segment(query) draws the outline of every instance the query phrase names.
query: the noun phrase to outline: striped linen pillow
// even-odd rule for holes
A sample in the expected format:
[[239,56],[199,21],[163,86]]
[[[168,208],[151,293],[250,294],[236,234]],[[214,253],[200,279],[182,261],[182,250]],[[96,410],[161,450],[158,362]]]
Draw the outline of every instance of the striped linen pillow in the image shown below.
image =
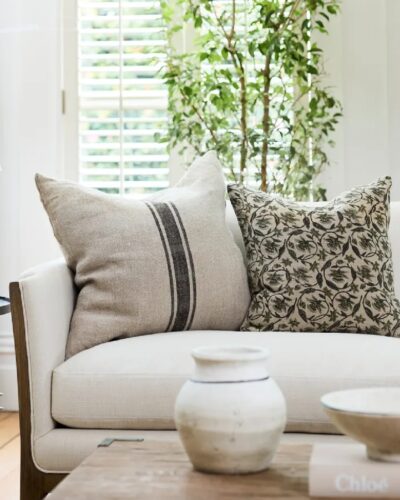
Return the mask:
[[194,330],[237,330],[244,318],[249,304],[249,294],[245,264],[241,253],[225,222],[225,183],[221,167],[214,152],[210,152],[195,161],[177,185],[162,191],[145,200],[128,199],[95,191],[70,182],[58,181],[37,175],[36,182],[41,198],[69,267],[74,273],[78,293],[76,307],[73,314],[67,346],[66,357],[109,340],[160,332]]

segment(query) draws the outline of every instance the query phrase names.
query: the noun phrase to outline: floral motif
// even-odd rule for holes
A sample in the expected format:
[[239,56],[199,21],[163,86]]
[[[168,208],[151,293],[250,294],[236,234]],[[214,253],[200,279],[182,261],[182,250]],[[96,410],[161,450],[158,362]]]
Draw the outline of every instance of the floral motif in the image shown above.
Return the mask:
[[368,333],[400,337],[400,304],[394,293],[392,258],[388,232],[389,223],[391,178],[385,177],[367,186],[355,188],[324,205],[308,206],[263,193],[253,191],[238,185],[228,186],[229,195],[239,221],[247,250],[248,274],[252,297],[248,314],[241,327],[245,331],[332,331],[354,333]]

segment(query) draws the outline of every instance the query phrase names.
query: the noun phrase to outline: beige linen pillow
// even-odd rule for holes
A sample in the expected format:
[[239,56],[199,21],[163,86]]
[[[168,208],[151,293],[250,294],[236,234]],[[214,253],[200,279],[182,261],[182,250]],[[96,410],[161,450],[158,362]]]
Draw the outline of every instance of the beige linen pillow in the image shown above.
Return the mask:
[[66,353],[67,357],[103,342],[115,339],[158,332],[192,330],[238,330],[250,303],[245,264],[242,256],[225,222],[225,183],[221,167],[214,153],[210,152],[194,162],[180,182],[175,186],[157,193],[146,201],[124,198],[95,191],[70,182],[58,181],[37,175],[36,182],[44,206],[52,224],[55,235],[62,248],[68,265],[74,272],[78,295],[72,319]]

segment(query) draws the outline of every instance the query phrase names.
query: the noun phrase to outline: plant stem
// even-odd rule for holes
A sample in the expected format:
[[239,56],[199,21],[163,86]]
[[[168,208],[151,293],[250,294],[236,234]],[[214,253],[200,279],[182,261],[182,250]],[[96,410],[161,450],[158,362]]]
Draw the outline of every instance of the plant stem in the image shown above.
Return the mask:
[[233,51],[229,51],[233,59],[233,63],[237,70],[239,75],[240,95],[240,102],[241,112],[240,121],[241,135],[240,162],[240,172],[239,181],[241,185],[244,181],[244,176],[247,164],[247,157],[248,153],[247,144],[247,110],[246,75],[245,68],[240,57],[238,57],[235,46],[231,42],[235,35],[236,11],[236,0],[232,0],[232,21],[230,34],[227,38],[228,44]]
[[269,137],[270,115],[270,71],[271,57],[269,53],[265,56],[265,63],[263,73],[263,113],[262,124],[263,134],[261,158],[261,190],[265,192],[267,191],[267,167],[269,147]]
[[[268,163],[269,143],[270,121],[270,101],[271,65],[271,52],[269,51],[265,57],[265,62],[263,72],[263,114],[262,123],[263,135],[261,155],[261,184],[260,189],[265,192],[267,191],[267,171]],[[280,36],[287,28],[290,22],[293,21],[292,17],[302,0],[295,0],[293,3],[288,16],[283,18],[284,20],[281,26],[277,29],[275,35],[276,40],[275,43],[279,43]],[[282,18],[287,5],[286,0],[283,5],[280,17]]]
[[235,33],[236,12],[236,0],[232,0],[232,21],[231,25],[230,38],[232,39]]
[[247,106],[246,85],[246,81],[244,76],[240,78],[240,86],[241,116],[241,122],[240,120],[242,137],[241,139],[240,162],[240,183],[242,184],[244,181],[244,176],[246,168],[248,151],[247,148]]
[[241,134],[240,157],[240,167],[239,182],[244,183],[244,176],[247,164],[248,149],[247,145],[248,141],[247,133],[247,116],[248,112],[247,105],[247,91],[246,72],[242,60],[238,55],[234,39],[236,34],[235,28],[236,18],[236,0],[232,0],[232,22],[230,32],[227,32],[221,19],[218,15],[214,4],[213,6],[215,18],[226,40],[228,53],[229,53],[234,67],[239,78],[240,93],[239,97],[240,101],[240,126]]

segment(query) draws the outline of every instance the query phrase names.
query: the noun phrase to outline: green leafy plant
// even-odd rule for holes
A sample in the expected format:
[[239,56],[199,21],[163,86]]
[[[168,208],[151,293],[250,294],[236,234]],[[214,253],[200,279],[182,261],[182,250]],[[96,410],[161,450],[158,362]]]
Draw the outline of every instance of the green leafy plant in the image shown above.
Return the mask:
[[[322,84],[323,68],[322,51],[313,36],[316,32],[327,33],[327,21],[339,12],[339,2],[335,0],[233,0],[229,2],[214,0],[162,0],[161,4],[169,41],[166,51],[166,61],[162,76],[169,90],[169,124],[166,139],[170,148],[177,148],[180,153],[190,146],[197,154],[212,149],[216,150],[224,166],[229,169],[231,179],[243,183],[258,181],[262,190],[278,193],[300,200],[325,198],[325,191],[316,181],[319,173],[328,163],[326,147],[333,144],[332,135],[341,113],[341,105]],[[192,50],[178,51],[174,45],[177,34],[185,26],[191,26],[195,35]]]

